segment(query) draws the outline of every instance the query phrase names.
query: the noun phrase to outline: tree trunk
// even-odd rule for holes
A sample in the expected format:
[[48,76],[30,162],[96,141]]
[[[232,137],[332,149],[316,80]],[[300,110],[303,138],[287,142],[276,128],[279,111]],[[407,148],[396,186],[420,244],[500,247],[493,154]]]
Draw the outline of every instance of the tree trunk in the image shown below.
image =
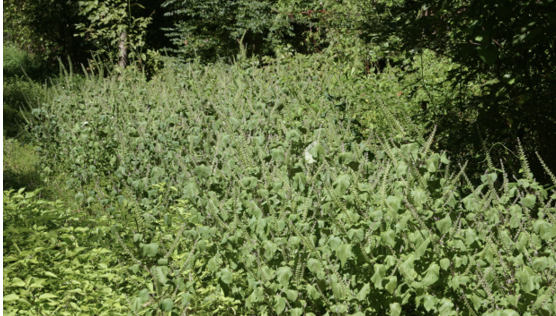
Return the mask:
[[126,33],[127,32],[123,31],[120,36],[119,50],[120,56],[119,65],[121,69],[124,69],[126,67],[127,63],[127,52],[125,44],[126,40]]

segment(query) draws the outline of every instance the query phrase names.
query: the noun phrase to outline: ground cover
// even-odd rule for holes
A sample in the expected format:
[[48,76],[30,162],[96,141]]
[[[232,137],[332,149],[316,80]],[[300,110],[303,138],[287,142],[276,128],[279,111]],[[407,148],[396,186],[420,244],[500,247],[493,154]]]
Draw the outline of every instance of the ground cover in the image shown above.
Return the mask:
[[[83,315],[89,314],[182,315],[222,314],[265,315],[429,315],[531,315],[556,313],[554,297],[556,270],[556,212],[553,192],[536,183],[522,154],[523,177],[514,180],[490,160],[478,184],[469,180],[464,165],[451,162],[447,154],[433,149],[434,132],[425,140],[425,130],[410,119],[417,111],[414,104],[403,97],[403,86],[392,69],[376,76],[362,77],[325,58],[299,55],[287,60],[277,60],[264,66],[243,57],[233,65],[172,64],[149,82],[131,68],[122,75],[95,73],[77,81],[69,70],[29,113],[29,137],[35,140],[41,160],[38,170],[50,197],[63,202],[37,201],[37,193],[4,192],[4,312],[8,314]],[[430,93],[423,84],[422,100]]]

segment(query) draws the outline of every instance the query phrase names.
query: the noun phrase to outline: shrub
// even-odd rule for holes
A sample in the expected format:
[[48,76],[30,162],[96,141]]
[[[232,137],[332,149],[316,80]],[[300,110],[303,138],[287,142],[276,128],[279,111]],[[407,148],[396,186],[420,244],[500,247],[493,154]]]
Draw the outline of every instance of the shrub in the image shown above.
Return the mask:
[[59,88],[57,98],[33,111],[34,121],[33,133],[42,146],[42,154],[52,171],[67,170],[67,187],[77,188],[75,200],[85,210],[99,204],[95,216],[111,221],[112,250],[123,263],[129,285],[121,291],[130,294],[130,308],[135,314],[161,312],[202,314],[215,311],[221,314],[361,315],[368,314],[414,315],[437,314],[491,315],[548,314],[556,312],[555,298],[556,252],[552,243],[556,234],[555,194],[535,183],[522,150],[520,154],[524,176],[511,182],[502,165],[496,168],[490,159],[481,184],[475,187],[467,177],[464,166],[455,166],[445,154],[430,151],[434,134],[425,142],[408,122],[401,124],[401,116],[370,100],[373,110],[385,112],[385,117],[367,138],[357,123],[356,100],[348,98],[335,99],[334,95],[355,95],[353,86],[326,90],[346,75],[330,64],[298,56],[293,61],[262,67],[251,67],[246,60],[232,66],[173,65],[172,69],[148,82],[128,71],[119,79],[93,76],[83,83],[79,96]]

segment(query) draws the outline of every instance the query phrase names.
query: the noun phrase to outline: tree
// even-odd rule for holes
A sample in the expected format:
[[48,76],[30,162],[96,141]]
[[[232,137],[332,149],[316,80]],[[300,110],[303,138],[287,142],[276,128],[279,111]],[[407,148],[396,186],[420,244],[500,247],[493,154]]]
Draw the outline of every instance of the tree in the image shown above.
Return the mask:
[[[494,158],[503,159],[518,171],[517,160],[512,158],[509,149],[515,151],[519,137],[529,157],[537,150],[552,169],[556,171],[556,146],[551,145],[556,137],[556,76],[554,71],[556,64],[556,6],[553,0],[510,0],[506,1],[444,0],[432,2],[421,0],[409,0],[375,5],[375,11],[368,15],[368,23],[365,27],[365,38],[386,42],[394,36],[399,39],[399,51],[407,52],[428,49],[448,57],[460,66],[451,71],[449,80],[453,81],[454,95],[449,104],[437,104],[429,107],[428,124],[439,124],[439,130],[444,136],[443,146],[464,159],[471,157],[481,148],[480,132],[490,147],[497,144],[492,151]],[[472,82],[479,82],[483,88],[480,95],[470,95],[464,88]],[[540,163],[535,157],[532,167],[537,175],[545,174]],[[452,107],[448,114],[441,114],[447,107]]]

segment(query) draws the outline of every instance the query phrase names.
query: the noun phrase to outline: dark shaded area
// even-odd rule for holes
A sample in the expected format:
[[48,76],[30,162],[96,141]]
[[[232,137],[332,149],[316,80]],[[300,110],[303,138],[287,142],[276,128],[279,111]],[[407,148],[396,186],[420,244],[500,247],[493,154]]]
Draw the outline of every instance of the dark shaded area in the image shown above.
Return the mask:
[[[466,1],[443,0],[432,4],[426,1],[407,1],[393,7],[377,4],[374,10],[367,12],[368,17],[364,32],[367,40],[382,43],[397,44],[389,46],[399,52],[407,52],[409,57],[425,48],[448,57],[459,66],[452,70],[448,80],[453,83],[452,91],[444,92],[453,96],[447,104],[430,104],[421,122],[429,127],[438,126],[439,143],[441,148],[449,151],[451,156],[462,162],[469,159],[469,170],[482,173],[487,166],[481,138],[483,138],[496,166],[502,161],[510,173],[517,174],[521,168],[519,158],[515,157],[518,152],[518,137],[521,142],[534,174],[540,182],[548,183],[549,179],[535,152],[540,154],[550,169],[556,170],[556,148],[553,144],[556,137],[556,77],[553,70],[556,66],[556,8],[552,1],[530,1],[514,0],[502,2]],[[480,93],[474,93],[467,88],[469,84],[480,85]],[[393,37],[400,38],[399,44],[391,41]]]

